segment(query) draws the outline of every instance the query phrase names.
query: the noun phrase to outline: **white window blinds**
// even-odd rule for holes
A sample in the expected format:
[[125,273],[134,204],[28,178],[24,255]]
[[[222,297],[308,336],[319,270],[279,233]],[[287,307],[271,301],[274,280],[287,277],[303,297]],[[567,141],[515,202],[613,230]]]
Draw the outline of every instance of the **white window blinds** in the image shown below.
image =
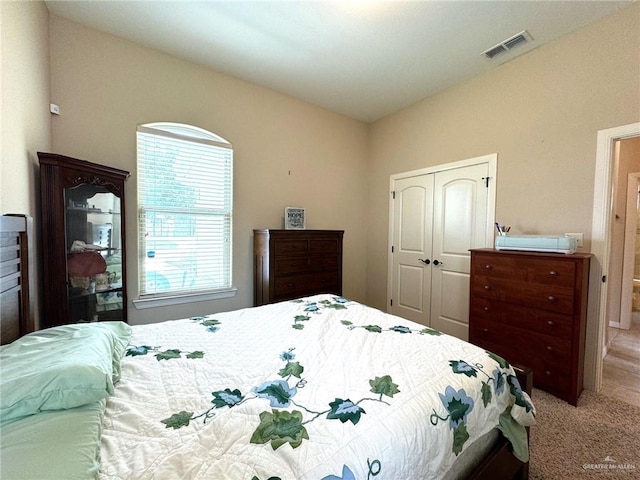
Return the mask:
[[182,295],[230,288],[232,280],[232,212],[233,150],[231,144],[216,135],[196,127],[172,123],[154,123],[137,127],[138,194],[139,220],[139,296],[167,296]]

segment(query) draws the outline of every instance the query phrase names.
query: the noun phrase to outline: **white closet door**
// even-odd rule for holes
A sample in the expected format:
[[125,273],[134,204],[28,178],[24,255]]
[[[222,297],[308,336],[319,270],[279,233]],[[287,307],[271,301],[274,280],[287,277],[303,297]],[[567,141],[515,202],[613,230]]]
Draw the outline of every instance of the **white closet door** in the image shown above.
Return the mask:
[[429,294],[431,287],[431,271],[425,263],[430,261],[432,244],[433,190],[433,175],[421,175],[401,179],[395,182],[395,197],[393,205],[393,215],[395,220],[393,230],[393,260],[392,267],[393,287],[391,311],[395,314],[428,326],[430,305]]
[[392,180],[392,188],[395,193],[390,209],[391,216],[390,231],[391,246],[389,290],[390,298],[389,312],[439,330],[462,339],[468,339],[470,249],[491,246],[493,241],[492,230],[494,216],[489,207],[495,203],[489,199],[495,197],[495,186],[487,187],[487,177],[495,174],[495,156],[492,167],[489,160],[439,171],[400,176]]
[[440,172],[435,175],[433,228],[431,310],[430,315],[431,327],[464,340],[468,339],[470,249],[486,247],[488,191],[484,180],[488,175],[488,164],[482,164]]

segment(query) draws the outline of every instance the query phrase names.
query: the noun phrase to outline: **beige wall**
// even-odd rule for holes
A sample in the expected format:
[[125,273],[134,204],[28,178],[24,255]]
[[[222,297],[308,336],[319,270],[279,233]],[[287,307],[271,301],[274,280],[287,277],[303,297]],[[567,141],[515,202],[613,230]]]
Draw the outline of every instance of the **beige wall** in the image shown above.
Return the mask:
[[35,182],[34,175],[37,169],[36,150],[51,148],[51,126],[49,109],[50,95],[48,43],[49,26],[47,8],[41,2],[0,2],[2,73],[1,72],[2,113],[0,117],[2,161],[0,171],[0,204],[2,213],[21,213],[36,214],[36,199],[33,194]]
[[[210,130],[232,141],[236,150],[235,181],[234,278],[240,292],[234,300],[195,305],[192,309],[168,309],[131,313],[133,322],[144,322],[208,311],[249,306],[252,296],[251,229],[281,227],[283,206],[299,204],[308,208],[309,228],[345,228],[345,295],[385,309],[386,287],[388,211],[388,181],[391,174],[498,152],[497,218],[517,232],[534,233],[584,232],[586,246],[589,250],[597,130],[640,121],[640,93],[638,55],[640,24],[640,3],[461,84],[368,126],[279,94],[47,14],[45,5],[39,2],[2,3],[2,118],[12,118],[12,123],[2,122],[2,211],[36,212],[35,151],[48,150],[132,170],[133,174],[127,186],[129,232],[135,232],[135,124],[165,120],[190,123]],[[135,236],[129,238],[129,278],[137,275]],[[47,107],[50,99],[60,105],[62,114],[50,123]],[[49,29],[51,62],[49,84]]]
[[512,227],[512,233],[551,234],[584,232],[586,252],[590,248],[597,131],[638,121],[640,117],[640,70],[638,53],[640,45],[640,3],[515,59],[487,73],[431,97],[373,124],[370,131],[369,210],[367,256],[367,302],[380,308],[386,308],[386,288],[389,175],[496,152],[498,159],[496,220]]
[[[0,2],[1,89],[0,142],[1,161],[0,166],[0,213],[18,213],[32,215],[36,220],[38,215],[37,188],[38,177],[36,152],[41,150],[48,151],[51,147],[51,123],[49,109],[50,95],[48,38],[49,34],[49,16],[45,5],[40,2]],[[33,298],[38,298],[38,282],[34,281]],[[39,319],[38,303],[34,302],[34,319]],[[38,265],[34,265],[34,271],[38,272]],[[38,222],[34,222],[37,234]]]
[[[371,127],[371,154],[369,202],[369,240],[367,246],[367,303],[380,308],[386,308],[386,279],[389,175],[495,152],[498,156],[496,218],[501,224],[512,225],[512,233],[549,233],[584,232],[585,251],[590,251],[597,137],[597,131],[640,121],[640,2],[630,7],[515,59],[485,74],[442,92],[376,123]],[[593,389],[597,382],[596,360],[603,345],[598,345],[600,284],[590,287],[585,356],[585,387]],[[592,263],[598,272],[601,260],[593,257]]]
[[257,228],[282,228],[284,206],[306,206],[309,229],[345,229],[343,294],[357,300],[365,301],[365,244],[366,182],[363,174],[366,168],[367,125],[300,101],[176,58],[56,17],[51,15],[51,94],[61,110],[61,115],[53,119],[53,152],[129,170],[132,174],[127,183],[127,240],[129,296],[137,299],[137,270],[135,140],[136,125],[155,121],[171,121],[192,124],[220,135],[234,145],[234,284],[239,288],[236,298],[170,308],[139,310],[129,307],[130,323],[141,323],[250,306],[253,301],[252,229]]

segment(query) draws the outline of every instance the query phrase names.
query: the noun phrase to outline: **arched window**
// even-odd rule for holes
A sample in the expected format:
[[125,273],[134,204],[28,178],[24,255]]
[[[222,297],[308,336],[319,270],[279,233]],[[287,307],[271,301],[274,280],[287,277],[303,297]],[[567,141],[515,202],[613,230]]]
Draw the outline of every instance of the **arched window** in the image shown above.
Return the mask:
[[[232,217],[233,149],[231,144],[219,136],[197,127],[175,123],[151,123],[137,126],[137,173],[139,225],[139,292],[141,300],[171,297],[170,303],[189,301],[192,295],[229,296],[224,294],[235,291],[232,287]],[[136,307],[145,307],[145,302],[137,301]]]

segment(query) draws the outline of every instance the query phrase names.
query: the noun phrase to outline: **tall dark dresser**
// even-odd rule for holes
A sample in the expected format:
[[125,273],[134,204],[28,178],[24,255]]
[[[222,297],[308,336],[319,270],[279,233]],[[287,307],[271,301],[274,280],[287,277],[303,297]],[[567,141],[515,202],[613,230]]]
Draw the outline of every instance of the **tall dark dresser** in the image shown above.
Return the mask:
[[491,249],[473,249],[471,255],[469,341],[503,357],[510,362],[533,368],[533,385],[575,405],[583,388],[584,358],[590,254],[564,254],[508,251],[499,251]]
[[254,231],[254,302],[255,306],[322,293],[331,293],[342,296],[342,253],[344,230],[284,230],[262,229]]

